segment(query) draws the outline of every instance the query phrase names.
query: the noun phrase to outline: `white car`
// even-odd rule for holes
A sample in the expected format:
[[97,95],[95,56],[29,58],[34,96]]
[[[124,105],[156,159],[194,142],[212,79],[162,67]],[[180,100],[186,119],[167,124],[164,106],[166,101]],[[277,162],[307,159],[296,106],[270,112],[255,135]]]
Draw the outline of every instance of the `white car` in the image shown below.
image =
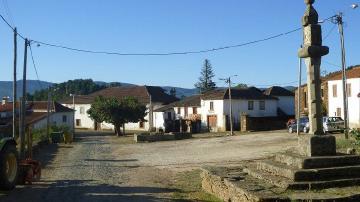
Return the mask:
[[[340,117],[323,117],[323,130],[324,134],[330,133],[333,132],[339,132],[343,133],[345,128],[345,124],[344,120]],[[309,132],[309,123],[307,123],[307,124],[304,128],[304,132]]]

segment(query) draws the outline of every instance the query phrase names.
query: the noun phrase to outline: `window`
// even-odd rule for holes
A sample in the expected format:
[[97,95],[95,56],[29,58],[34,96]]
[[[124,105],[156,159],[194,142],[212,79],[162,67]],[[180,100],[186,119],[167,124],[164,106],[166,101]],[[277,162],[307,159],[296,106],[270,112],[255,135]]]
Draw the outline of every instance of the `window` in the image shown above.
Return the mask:
[[259,101],[259,109],[261,110],[265,110],[265,101]]
[[214,103],[212,102],[210,102],[210,111],[214,111]]
[[80,114],[85,114],[85,108],[84,107],[80,107]]
[[349,83],[345,86],[347,87],[346,91],[347,89],[347,97],[351,97],[351,83]]
[[324,90],[325,89],[321,88],[321,96],[323,99],[324,95]]
[[188,115],[188,108],[186,107],[184,107],[184,116],[187,117]]
[[304,99],[304,108],[307,108],[307,94],[308,93],[304,92],[304,97],[303,95]]
[[144,123],[145,122],[141,121],[139,123],[139,128],[144,128]]
[[179,106],[177,109],[177,114],[180,114],[180,110],[181,110]]
[[337,97],[337,86],[335,83],[332,87],[333,93],[333,97]]
[[336,116],[341,116],[341,108],[337,108],[336,112]]
[[197,107],[193,107],[193,114],[197,114]]
[[248,110],[253,110],[254,108],[254,101],[248,101]]
[[62,118],[63,123],[66,123],[67,121],[67,116],[65,115],[63,115]]
[[81,126],[81,120],[80,119],[76,119],[76,126]]

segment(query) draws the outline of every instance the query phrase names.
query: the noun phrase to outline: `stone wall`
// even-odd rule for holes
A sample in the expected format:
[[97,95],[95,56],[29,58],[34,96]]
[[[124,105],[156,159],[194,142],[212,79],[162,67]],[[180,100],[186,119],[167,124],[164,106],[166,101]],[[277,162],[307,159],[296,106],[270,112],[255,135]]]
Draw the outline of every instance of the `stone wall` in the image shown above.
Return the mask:
[[[306,116],[308,113],[308,109],[306,104],[305,95],[306,92],[306,98],[308,98],[307,89],[307,85],[303,85],[300,89],[301,96],[300,103],[300,115],[302,116]],[[328,100],[328,85],[327,80],[323,80],[321,84],[321,91],[322,99],[323,103],[326,108],[326,113],[328,114],[329,105]],[[295,116],[297,115],[298,107],[297,108],[298,102],[298,91],[296,88],[295,93]]]
[[251,131],[260,131],[275,130],[284,129],[286,128],[286,124],[289,119],[294,117],[289,116],[287,117],[250,117],[247,115],[241,115],[241,130],[242,132]]

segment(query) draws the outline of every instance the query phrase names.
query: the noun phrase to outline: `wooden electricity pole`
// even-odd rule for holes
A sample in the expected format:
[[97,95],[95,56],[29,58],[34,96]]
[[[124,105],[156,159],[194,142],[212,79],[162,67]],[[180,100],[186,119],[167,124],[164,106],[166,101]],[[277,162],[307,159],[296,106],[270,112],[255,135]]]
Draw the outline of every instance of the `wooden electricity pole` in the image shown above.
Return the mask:
[[23,159],[24,159],[25,155],[25,125],[26,107],[26,103],[25,103],[27,99],[26,92],[26,81],[27,81],[26,77],[27,71],[26,72],[27,64],[27,49],[29,42],[27,38],[25,39],[24,62],[23,76],[22,91],[21,109],[20,124],[20,132],[19,130],[20,136],[20,158]]
[[12,123],[13,127],[13,138],[15,138],[17,137],[16,130],[17,132],[16,125],[16,110],[17,92],[17,56],[17,28],[15,28],[14,31],[14,58],[13,75],[13,119]]

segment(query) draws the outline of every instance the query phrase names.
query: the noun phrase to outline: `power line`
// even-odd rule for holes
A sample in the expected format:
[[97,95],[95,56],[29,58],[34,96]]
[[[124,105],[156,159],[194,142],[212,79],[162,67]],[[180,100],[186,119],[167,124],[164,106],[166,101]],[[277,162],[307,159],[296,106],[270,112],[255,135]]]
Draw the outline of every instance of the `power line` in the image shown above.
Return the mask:
[[41,41],[33,40],[34,42],[39,44],[48,46],[53,47],[65,49],[73,51],[89,53],[98,54],[116,55],[123,56],[160,56],[179,55],[196,54],[212,52],[228,49],[240,47],[253,44],[262,42],[288,35],[294,32],[301,30],[303,28],[296,28],[296,29],[282,33],[265,38],[248,42],[234,45],[226,46],[215,48],[196,51],[173,52],[165,53],[124,53],[116,52],[98,51],[82,49],[75,48],[56,44],[46,43]]
[[43,87],[40,81],[40,80],[37,69],[35,61],[33,56],[33,52],[31,46],[31,41],[29,44],[30,53],[33,65],[36,75],[38,83],[41,89],[43,89]]
[[[59,48],[73,51],[80,52],[96,54],[118,55],[121,56],[160,56],[179,55],[196,54],[212,52],[228,49],[240,47],[249,45],[266,41],[281,37],[293,33],[302,29],[302,27],[278,34],[265,38],[234,45],[225,46],[216,48],[202,50],[196,51],[172,52],[166,53],[124,53],[116,52],[100,51],[84,49],[75,48],[67,46],[56,44],[48,43],[36,40],[31,40],[34,42],[43,45],[51,47]],[[14,27],[0,14],[1,19],[14,31]],[[18,36],[25,40],[25,37],[18,33]]]
[[334,24],[333,26],[323,39],[324,42],[332,33],[336,27],[338,25]]
[[13,25],[15,24],[15,22],[13,16],[9,7],[8,2],[7,0],[3,0],[3,2],[5,10],[6,13]]
[[[9,28],[13,30],[11,31],[15,31],[15,27],[14,27],[3,17],[4,16],[0,14],[0,17]],[[16,32],[18,36],[22,38],[23,40],[27,39],[18,32]]]

